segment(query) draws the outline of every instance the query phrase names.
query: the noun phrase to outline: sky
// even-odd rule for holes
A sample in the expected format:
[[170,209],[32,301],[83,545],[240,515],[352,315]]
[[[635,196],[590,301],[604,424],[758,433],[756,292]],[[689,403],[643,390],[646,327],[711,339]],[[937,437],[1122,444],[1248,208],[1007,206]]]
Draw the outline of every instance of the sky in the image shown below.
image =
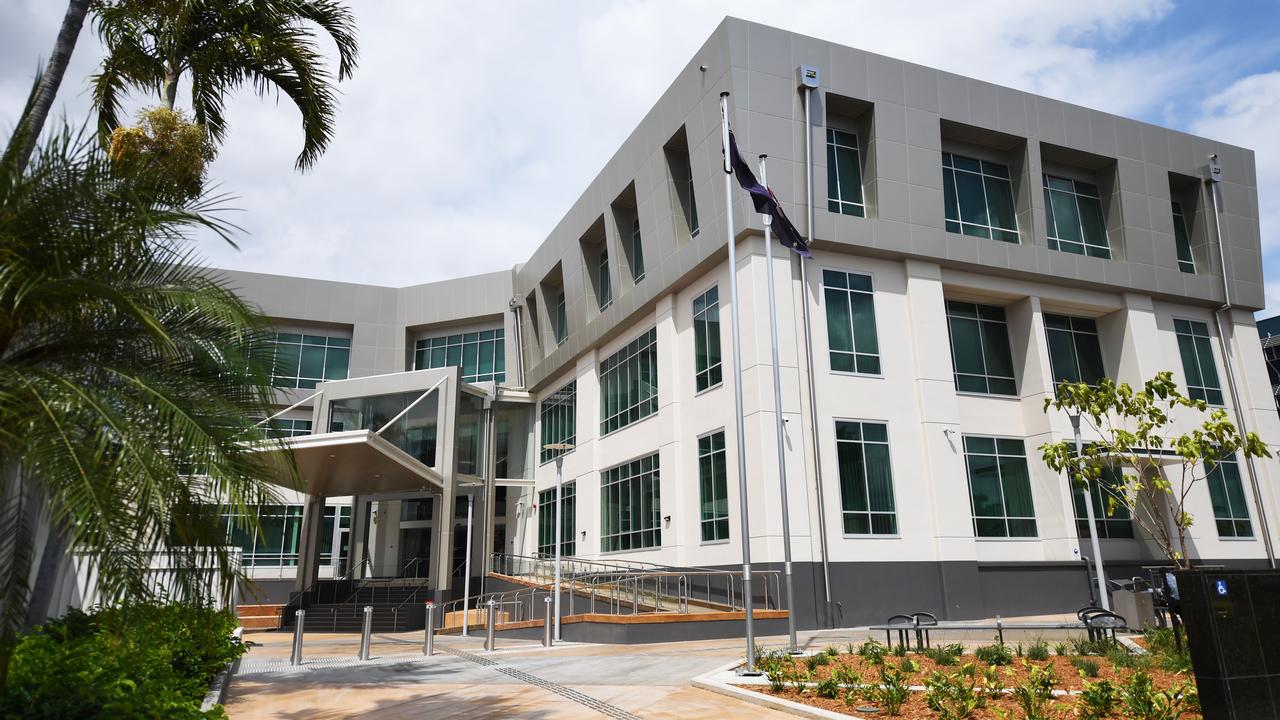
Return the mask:
[[[726,14],[1217,139],[1256,150],[1268,308],[1259,317],[1280,313],[1280,42],[1280,1],[1082,0],[1043,2],[1024,0],[786,0],[701,0],[446,2],[431,0],[349,0],[359,28],[361,59],[354,77],[340,84],[341,102],[332,146],[312,170],[302,175],[292,168],[302,143],[299,116],[287,99],[257,98],[248,87],[228,101],[228,137],[209,173],[218,189],[233,196],[227,218],[243,229],[234,248],[212,237],[199,237],[199,251],[210,265],[228,268],[399,286],[509,268],[526,259],[552,229]],[[52,47],[66,5],[58,0],[0,0],[0,138],[7,139],[38,70]],[[74,126],[90,118],[88,80],[104,56],[94,30],[86,23],[54,110]],[[130,111],[157,103],[153,98],[135,96]]]

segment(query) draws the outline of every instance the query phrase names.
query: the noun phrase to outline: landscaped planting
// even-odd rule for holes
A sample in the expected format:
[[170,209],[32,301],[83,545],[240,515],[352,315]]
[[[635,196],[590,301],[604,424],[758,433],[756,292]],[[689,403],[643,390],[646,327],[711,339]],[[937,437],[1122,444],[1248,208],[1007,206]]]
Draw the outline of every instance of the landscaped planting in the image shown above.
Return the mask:
[[891,648],[873,640],[797,658],[778,652],[760,653],[758,664],[770,681],[769,688],[748,687],[777,697],[857,716],[856,708],[874,706],[878,717],[899,717],[908,720],[1172,720],[1200,718],[1195,686],[1186,654],[1175,649],[1169,630],[1149,632],[1143,643],[1150,654],[1136,654],[1116,643],[1079,640],[1050,644],[1039,641],[1024,645],[991,644],[967,654],[959,643],[914,652],[900,646]]
[[199,706],[218,672],[246,649],[232,634],[238,623],[233,613],[185,603],[160,604],[140,603],[118,608],[103,609],[88,614],[75,609],[21,637],[14,652],[8,686],[0,696],[0,718],[209,718],[226,717],[220,706],[202,713]]

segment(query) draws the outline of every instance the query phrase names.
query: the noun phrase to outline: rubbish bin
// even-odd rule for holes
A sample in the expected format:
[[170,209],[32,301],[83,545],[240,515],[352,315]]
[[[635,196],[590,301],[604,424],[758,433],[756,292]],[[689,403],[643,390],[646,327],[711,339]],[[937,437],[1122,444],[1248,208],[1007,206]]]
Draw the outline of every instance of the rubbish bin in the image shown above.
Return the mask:
[[1119,589],[1111,592],[1113,611],[1125,618],[1128,627],[1135,630],[1143,630],[1157,626],[1157,618],[1154,608],[1154,598],[1151,590],[1139,590]]

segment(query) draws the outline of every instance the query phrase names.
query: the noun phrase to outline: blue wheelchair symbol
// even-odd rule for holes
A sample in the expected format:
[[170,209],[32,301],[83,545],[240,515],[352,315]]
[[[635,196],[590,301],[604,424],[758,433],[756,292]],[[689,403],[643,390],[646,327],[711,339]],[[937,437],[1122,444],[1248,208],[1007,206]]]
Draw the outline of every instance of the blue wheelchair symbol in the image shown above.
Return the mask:
[[1226,581],[1222,579],[1215,580],[1215,588],[1217,595],[1222,596],[1227,596],[1228,592],[1228,589]]

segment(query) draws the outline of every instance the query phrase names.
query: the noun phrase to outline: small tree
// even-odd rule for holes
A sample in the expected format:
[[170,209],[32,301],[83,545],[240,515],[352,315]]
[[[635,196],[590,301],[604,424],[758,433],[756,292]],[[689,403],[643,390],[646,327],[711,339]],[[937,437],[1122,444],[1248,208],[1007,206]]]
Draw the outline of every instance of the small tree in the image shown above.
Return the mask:
[[[1270,457],[1271,453],[1255,433],[1241,434],[1222,408],[1210,409],[1204,401],[1191,399],[1179,393],[1171,372],[1165,370],[1146,382],[1140,391],[1104,378],[1097,386],[1064,382],[1057,386],[1056,397],[1045,400],[1045,413],[1052,407],[1080,417],[1084,427],[1091,428],[1097,437],[1084,446],[1078,458],[1073,438],[1044,445],[1040,448],[1044,462],[1055,471],[1066,471],[1073,482],[1098,482],[1106,466],[1127,470],[1120,484],[1109,488],[1107,516],[1123,506],[1177,568],[1188,569],[1191,565],[1187,550],[1187,535],[1195,519],[1186,507],[1194,485],[1207,479],[1221,461],[1242,453],[1247,457]],[[1178,407],[1199,412],[1202,422],[1187,432],[1177,433],[1171,426]],[[1177,464],[1169,473],[1162,467]]]

